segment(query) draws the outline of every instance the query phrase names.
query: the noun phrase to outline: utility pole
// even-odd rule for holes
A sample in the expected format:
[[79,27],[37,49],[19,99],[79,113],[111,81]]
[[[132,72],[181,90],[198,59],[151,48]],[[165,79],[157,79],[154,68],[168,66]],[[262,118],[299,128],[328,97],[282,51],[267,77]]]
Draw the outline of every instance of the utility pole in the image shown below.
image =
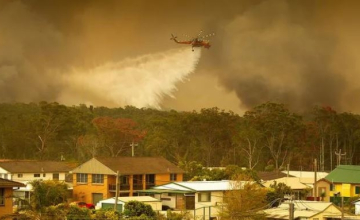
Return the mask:
[[315,157],[314,162],[314,200],[317,201],[317,160]]
[[341,157],[346,155],[346,152],[342,154],[341,155],[341,150],[340,148],[339,153],[335,151],[335,155],[337,156],[337,166],[341,165]]
[[119,196],[118,194],[119,192],[119,171],[117,171],[116,176],[116,187],[115,198],[114,211],[117,211],[118,195]]
[[289,168],[290,164],[287,164],[287,179],[289,176]]
[[344,220],[344,198],[342,194],[341,197],[342,195],[341,200],[341,220]]
[[293,201],[290,201],[289,206],[289,220],[294,220],[294,213],[295,209],[294,211],[294,205]]
[[135,144],[133,140],[132,143],[130,145],[132,148],[132,157],[134,157],[134,147],[139,145],[136,143]]

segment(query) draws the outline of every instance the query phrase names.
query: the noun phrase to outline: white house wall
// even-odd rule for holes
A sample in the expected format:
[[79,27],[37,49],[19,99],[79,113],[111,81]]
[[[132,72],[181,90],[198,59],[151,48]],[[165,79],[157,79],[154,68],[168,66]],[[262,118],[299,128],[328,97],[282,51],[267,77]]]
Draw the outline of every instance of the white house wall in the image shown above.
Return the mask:
[[[16,173],[14,174],[12,174],[12,179],[13,181],[22,182],[26,182],[36,180],[53,180],[53,174],[55,173],[40,173],[40,177],[34,177],[34,173],[22,173],[22,177],[18,177],[18,174]],[[59,181],[65,181],[66,175],[65,173],[59,173]],[[45,178],[44,176],[43,174],[45,174]]]
[[0,178],[9,179],[10,181],[11,178],[8,171],[0,167]]
[[219,210],[220,208],[221,210],[221,204],[223,203],[223,199],[224,193],[221,191],[214,191],[216,192],[211,192],[211,201],[209,202],[198,202],[199,193],[196,193],[195,196],[195,215],[201,217],[203,217],[205,212],[205,219],[209,219],[209,215],[210,213],[211,217],[218,216]]
[[162,194],[155,194],[154,198],[161,200],[163,206],[164,205],[171,207],[176,207],[176,197],[174,196],[168,196],[167,192]]

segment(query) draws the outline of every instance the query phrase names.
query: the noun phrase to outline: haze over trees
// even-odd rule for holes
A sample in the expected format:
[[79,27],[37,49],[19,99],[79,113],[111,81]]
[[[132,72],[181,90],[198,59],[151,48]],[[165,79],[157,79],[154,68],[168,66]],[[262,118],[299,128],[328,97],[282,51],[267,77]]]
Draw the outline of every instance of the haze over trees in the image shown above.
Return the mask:
[[63,159],[82,162],[96,156],[131,156],[131,144],[135,145],[135,156],[161,156],[177,164],[189,165],[193,162],[206,166],[220,166],[235,165],[257,170],[283,169],[288,163],[292,169],[312,170],[313,159],[317,158],[319,162],[319,170],[332,170],[341,158],[341,164],[358,164],[360,160],[360,115],[348,112],[337,112],[330,107],[317,106],[302,114],[290,111],[283,103],[265,103],[254,107],[242,116],[216,108],[209,108],[191,112],[165,111],[146,108],[139,109],[131,106],[120,108],[93,107],[84,105],[72,106],[67,106],[56,103],[39,102],[41,103],[0,103],[0,158],[13,159],[27,159],[58,160]]

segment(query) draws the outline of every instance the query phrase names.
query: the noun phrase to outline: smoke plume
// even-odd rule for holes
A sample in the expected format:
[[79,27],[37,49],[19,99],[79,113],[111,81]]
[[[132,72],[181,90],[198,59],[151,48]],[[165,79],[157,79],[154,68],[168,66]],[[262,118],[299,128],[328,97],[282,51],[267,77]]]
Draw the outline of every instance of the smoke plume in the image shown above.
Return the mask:
[[[171,1],[157,0],[134,0],[130,1],[116,0],[99,1],[95,0],[74,0],[70,1],[56,0],[0,0],[0,102],[17,101],[21,102],[58,101],[67,104],[90,103],[94,105],[105,105],[111,107],[124,105],[149,106],[190,110],[216,106],[220,108],[226,107],[236,112],[242,112],[266,101],[285,103],[293,109],[303,110],[318,105],[329,105],[340,111],[360,112],[360,104],[353,99],[360,93],[359,73],[360,69],[359,43],[360,1],[319,0],[229,0],[225,1],[211,0],[175,0]],[[197,36],[200,30],[209,33],[215,32],[216,36],[210,39],[212,47],[202,53],[198,66],[199,52],[192,53],[188,45],[177,45],[169,40],[171,34]],[[190,80],[179,84],[184,77]],[[168,99],[167,95],[172,95],[177,99]]]

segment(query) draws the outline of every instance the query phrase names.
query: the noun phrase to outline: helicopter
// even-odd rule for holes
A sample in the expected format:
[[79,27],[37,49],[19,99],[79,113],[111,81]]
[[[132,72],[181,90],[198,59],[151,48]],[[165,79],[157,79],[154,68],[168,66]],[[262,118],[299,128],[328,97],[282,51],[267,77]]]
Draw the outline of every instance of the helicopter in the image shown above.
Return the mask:
[[179,41],[177,40],[177,36],[173,36],[175,35],[171,34],[172,37],[170,39],[179,44],[187,44],[192,46],[192,51],[194,51],[194,47],[203,47],[209,49],[211,46],[210,42],[208,40],[204,40],[204,38],[207,38],[215,35],[215,33],[209,34],[202,36],[201,35],[202,31],[201,30],[197,37],[191,38],[193,39],[183,41]]

